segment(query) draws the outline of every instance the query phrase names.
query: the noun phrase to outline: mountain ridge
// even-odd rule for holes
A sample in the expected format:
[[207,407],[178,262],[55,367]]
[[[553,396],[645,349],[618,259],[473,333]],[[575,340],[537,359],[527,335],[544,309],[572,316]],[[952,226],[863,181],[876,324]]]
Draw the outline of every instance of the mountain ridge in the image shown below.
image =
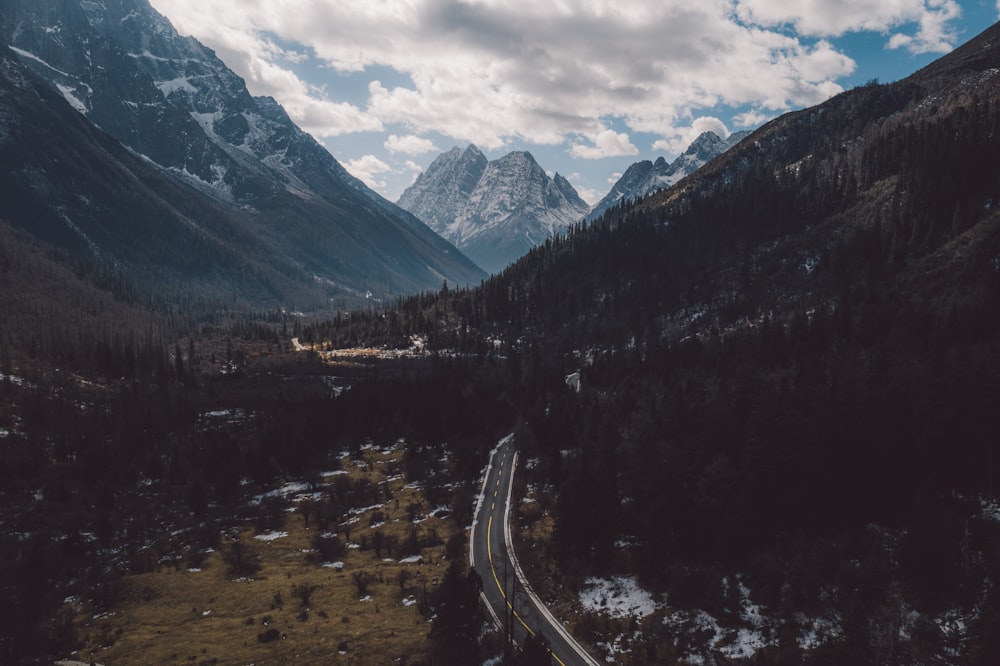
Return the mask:
[[462,149],[457,147],[438,156],[401,196],[397,203],[421,218],[435,231],[452,242],[487,271],[498,272],[535,246],[582,219],[588,207],[568,181],[557,172],[551,179],[528,151],[514,151],[490,162],[473,143]]
[[608,194],[590,209],[585,219],[590,222],[600,218],[606,211],[622,202],[627,202],[643,198],[659,190],[670,187],[697,170],[712,159],[727,151],[749,135],[749,131],[733,132],[725,140],[709,130],[699,135],[682,154],[669,163],[661,156],[654,161],[646,160],[633,163],[614,184]]
[[[344,297],[369,293],[386,296],[436,288],[444,278],[453,284],[474,284],[485,274],[415,217],[384,199],[347,172],[329,152],[294,124],[273,98],[251,96],[243,81],[208,49],[192,38],[180,36],[145,0],[110,0],[98,3],[2,0],[0,29],[14,56],[61,95],[74,110],[168,176],[191,187],[225,207],[259,244],[268,246],[281,273],[298,272],[302,290]],[[270,260],[246,245],[241,250],[264,264]]]
[[[1000,123],[1000,28],[998,24],[923,70],[895,83],[869,82],[815,106],[782,115],[672,187],[614,208],[599,220],[535,249],[477,289],[403,304],[418,330],[445,349],[497,351],[523,393],[516,436],[534,486],[552,488],[553,541],[534,545],[552,571],[573,571],[559,583],[572,587],[584,576],[633,575],[643,588],[666,595],[670,609],[634,635],[637,661],[708,663],[730,659],[772,664],[931,662],[991,663],[997,659],[1000,598],[995,581],[1000,540],[994,407],[1000,385]],[[582,630],[591,644],[613,644],[620,628]],[[422,330],[430,311],[449,327]],[[617,646],[604,652],[610,660],[623,659]]]

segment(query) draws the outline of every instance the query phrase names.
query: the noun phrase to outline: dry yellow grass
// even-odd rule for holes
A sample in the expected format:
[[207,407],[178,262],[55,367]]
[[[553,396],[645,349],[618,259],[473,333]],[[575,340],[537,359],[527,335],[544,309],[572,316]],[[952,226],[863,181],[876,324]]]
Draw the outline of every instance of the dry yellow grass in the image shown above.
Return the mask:
[[[212,553],[198,571],[168,569],[125,578],[126,599],[109,615],[80,614],[74,622],[84,646],[74,658],[108,664],[405,664],[426,658],[428,625],[415,602],[431,591],[444,574],[443,545],[422,549],[423,564],[377,559],[373,550],[347,549],[341,571],[306,561],[315,528],[307,529],[300,513],[289,513],[283,530],[288,535],[268,541],[255,540],[250,529],[241,536],[262,556],[262,568],[253,580],[230,580],[221,553]],[[379,529],[402,540],[412,525],[406,508],[412,502],[420,502],[424,511],[430,511],[419,490],[405,485],[403,478],[384,479],[383,468],[401,457],[401,451],[364,450],[364,468],[345,460],[344,467],[354,477],[366,476],[374,483],[387,482],[392,490],[392,498],[382,508],[387,523]],[[454,531],[451,521],[430,517],[416,527],[423,534],[435,529],[443,541]],[[302,608],[292,586],[317,585],[309,603],[307,619],[299,619]],[[370,600],[361,600],[353,578],[354,572],[367,572],[374,579],[369,588]],[[357,542],[372,531],[367,511],[352,528],[351,541]],[[282,637],[263,644],[257,637],[272,628]],[[400,586],[399,572],[409,570],[411,577]],[[275,605],[279,595],[284,604]]]

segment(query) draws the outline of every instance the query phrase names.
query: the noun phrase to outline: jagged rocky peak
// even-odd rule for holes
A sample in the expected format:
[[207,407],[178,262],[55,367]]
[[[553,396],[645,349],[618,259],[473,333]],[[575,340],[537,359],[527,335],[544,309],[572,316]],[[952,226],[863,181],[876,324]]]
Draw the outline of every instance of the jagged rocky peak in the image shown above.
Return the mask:
[[658,157],[653,163],[647,160],[635,163],[629,167],[604,198],[593,207],[585,218],[589,221],[598,219],[609,209],[621,202],[635,200],[671,186],[697,170],[706,163],[725,152],[748,135],[746,131],[733,133],[725,140],[709,130],[701,134],[672,162],[668,163],[664,157]]
[[588,207],[568,181],[558,173],[551,179],[528,151],[510,152],[491,162],[472,144],[464,149],[455,148],[437,157],[423,174],[400,197],[398,204],[416,215],[488,271],[497,272],[555,233],[580,220]]
[[455,222],[456,216],[477,186],[489,161],[473,143],[463,149],[456,147],[438,156],[397,201],[398,205],[414,214],[440,235],[447,237],[446,229]]
[[[73,108],[106,133],[168,175],[225,206],[236,205],[243,213],[267,210],[272,220],[287,214],[300,222],[297,234],[287,227],[274,243],[288,247],[291,262],[316,276],[364,293],[363,275],[388,275],[389,290],[409,291],[438,286],[443,274],[454,284],[475,283],[483,273],[408,213],[389,202],[349,174],[325,148],[298,127],[273,98],[251,96],[244,81],[195,38],[182,36],[145,0],[0,0],[0,35],[26,67],[53,87]],[[352,238],[358,242],[353,249],[337,238]]]
[[569,202],[575,207],[580,207],[587,208],[588,204],[579,196],[579,194],[567,179],[557,172],[553,177],[553,183],[557,191]]
[[689,146],[684,154],[691,155],[707,160],[716,156],[728,148],[730,144],[715,133],[711,131],[706,131],[697,137]]

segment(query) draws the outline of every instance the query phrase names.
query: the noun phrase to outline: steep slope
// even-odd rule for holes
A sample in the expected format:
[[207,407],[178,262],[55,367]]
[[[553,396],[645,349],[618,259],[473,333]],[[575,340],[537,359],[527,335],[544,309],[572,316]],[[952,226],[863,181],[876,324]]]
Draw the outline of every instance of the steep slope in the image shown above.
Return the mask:
[[[152,293],[182,277],[191,292],[217,298],[232,290],[250,301],[263,301],[283,295],[316,299],[309,275],[292,265],[273,259],[278,248],[243,224],[243,219],[229,208],[170,177],[92,125],[12,55],[0,57],[0,180],[3,184],[2,220],[60,251],[63,260],[92,271],[126,276],[135,286]],[[252,256],[242,250],[247,247],[260,247]]]
[[[588,575],[632,573],[643,587],[667,597],[632,636],[633,658],[641,663],[994,663],[1000,653],[999,512],[1000,453],[995,424],[1000,384],[1000,26],[995,26],[946,57],[897,84],[863,86],[772,122],[673,187],[617,208],[593,225],[543,245],[472,292],[442,294],[435,303],[410,303],[437,314],[450,304],[449,329],[435,332],[438,345],[502,350],[524,406],[517,438],[524,456],[536,462],[525,473],[553,508],[555,542],[547,549],[535,540],[529,551],[558,561],[568,586]],[[603,630],[604,617],[582,637],[593,645],[614,645],[608,660],[625,661],[617,647],[622,625]]]
[[95,2],[4,0],[0,5],[2,36],[23,64],[49,83],[73,109],[165,173],[212,198],[238,218],[249,235],[264,237],[277,252],[278,258],[309,274],[311,279],[339,293],[400,293],[439,286],[442,278],[461,285],[476,282],[483,273],[415,218],[383,199],[347,173],[325,149],[296,126],[273,99],[251,97],[242,80],[196,40],[182,37],[143,0],[110,0]]
[[712,131],[702,133],[680,156],[668,164],[662,156],[654,162],[646,160],[631,165],[603,199],[594,206],[586,216],[587,221],[597,220],[609,209],[623,201],[627,202],[640,199],[662,189],[668,188],[694,172],[709,161],[733,147],[751,133],[746,131],[732,133],[727,139],[722,139]]
[[496,273],[554,234],[579,221],[588,208],[569,182],[558,173],[551,179],[528,152],[512,152],[490,163],[473,144],[463,150],[456,148],[438,157],[400,197],[398,204],[417,215],[486,270]]
[[399,206],[414,214],[439,234],[445,235],[461,214],[487,168],[488,160],[475,145],[471,144],[464,149],[457,147],[437,157],[406,191],[401,196],[397,202]]

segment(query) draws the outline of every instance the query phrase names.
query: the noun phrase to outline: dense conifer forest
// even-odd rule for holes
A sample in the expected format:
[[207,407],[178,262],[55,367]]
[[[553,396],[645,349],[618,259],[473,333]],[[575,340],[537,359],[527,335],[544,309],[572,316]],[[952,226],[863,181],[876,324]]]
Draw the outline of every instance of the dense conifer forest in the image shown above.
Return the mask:
[[[171,303],[91,264],[76,265],[6,226],[0,252],[4,323],[0,336],[0,482],[4,529],[0,538],[0,603],[4,610],[0,660],[13,662],[66,653],[75,642],[64,600],[71,595],[108,608],[120,598],[122,576],[155,568],[164,525],[184,530],[201,546],[217,546],[220,528],[267,515],[245,515],[240,501],[285,479],[308,478],[342,451],[403,441],[405,474],[467,526],[485,453],[511,430],[555,516],[553,557],[570,589],[586,575],[628,570],[674,605],[732,614],[732,579],[740,575],[756,601],[788,619],[833,608],[843,620],[842,634],[806,653],[791,636],[759,653],[756,664],[994,663],[1000,651],[1000,524],[995,515],[1000,468],[995,411],[1000,389],[1000,171],[1000,111],[995,83],[960,50],[952,63],[896,85],[868,84],[818,107],[780,118],[676,188],[618,208],[547,243],[473,290],[449,288],[323,319],[284,312],[254,312],[208,295]],[[458,563],[442,582],[432,639],[440,664],[477,650],[468,613],[475,584]],[[324,351],[357,347],[420,350],[411,357],[354,362],[324,360]],[[671,663],[677,647],[665,626],[646,634],[646,662]],[[958,643],[929,618],[959,608],[972,620]],[[899,627],[911,610],[920,616],[902,640]],[[446,475],[433,468],[444,450],[452,462]],[[292,337],[310,348],[293,352]]]

